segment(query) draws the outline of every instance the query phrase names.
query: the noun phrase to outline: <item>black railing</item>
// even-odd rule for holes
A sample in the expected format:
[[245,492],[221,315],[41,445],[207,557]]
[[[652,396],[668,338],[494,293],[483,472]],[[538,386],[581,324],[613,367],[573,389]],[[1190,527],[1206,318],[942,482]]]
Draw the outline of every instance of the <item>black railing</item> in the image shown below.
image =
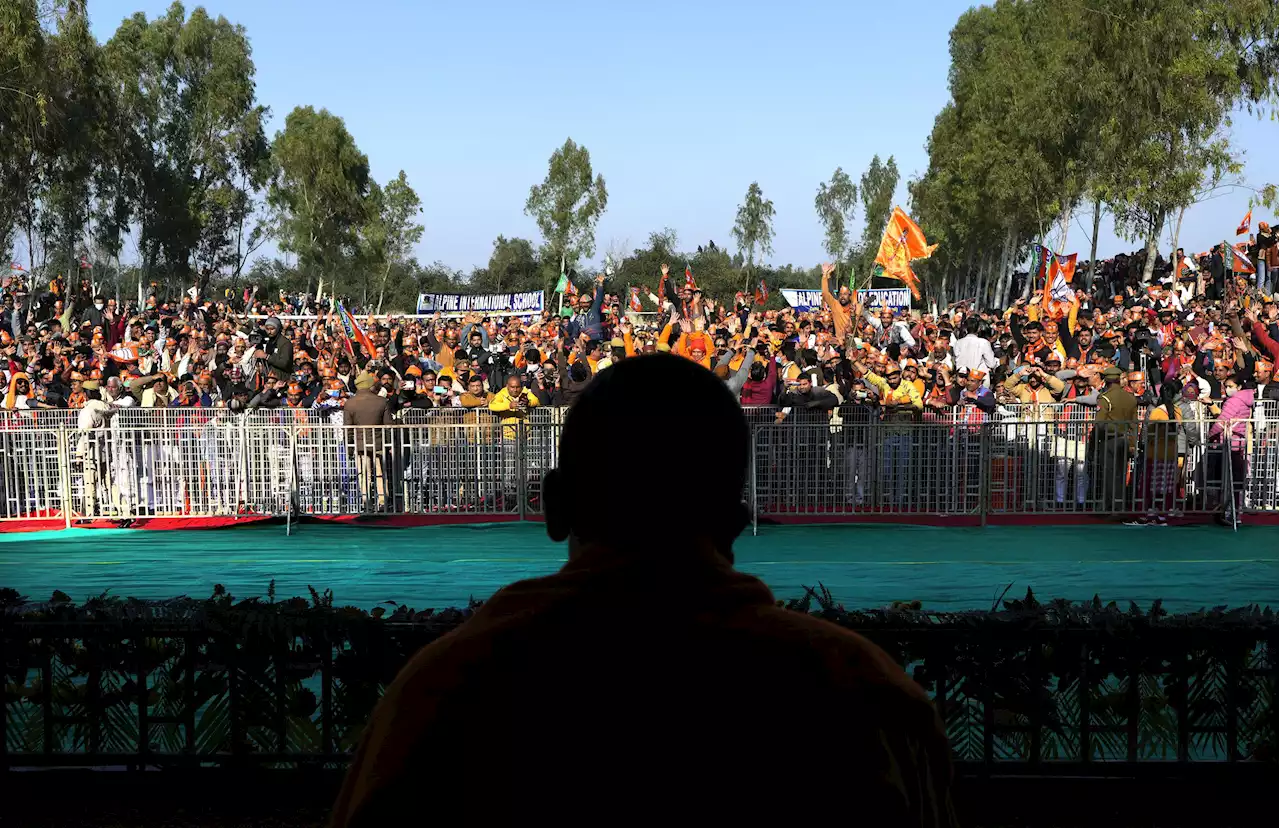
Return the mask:
[[[383,688],[416,651],[465,620],[470,610],[365,612],[332,607],[320,596],[312,607],[299,599],[278,603],[232,602],[225,595],[205,602],[98,602],[78,608],[63,603],[7,609],[0,616],[0,657],[4,672],[4,714],[0,719],[0,762],[5,768],[51,766],[339,766],[345,762]],[[813,593],[792,606],[856,630],[885,649],[932,695],[946,726],[957,762],[972,769],[1098,774],[1129,773],[1135,765],[1276,761],[1277,626],[1272,614],[1253,608],[1176,616],[1107,606],[1010,602],[1002,611],[950,614],[903,610],[848,612]]]

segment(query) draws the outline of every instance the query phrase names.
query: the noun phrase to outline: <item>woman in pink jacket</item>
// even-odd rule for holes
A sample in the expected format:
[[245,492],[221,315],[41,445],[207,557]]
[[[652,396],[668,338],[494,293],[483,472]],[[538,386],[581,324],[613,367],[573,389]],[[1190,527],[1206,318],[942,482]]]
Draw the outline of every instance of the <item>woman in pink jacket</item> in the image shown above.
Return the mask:
[[[1246,459],[1246,441],[1254,400],[1254,389],[1242,388],[1238,379],[1231,377],[1223,383],[1224,398],[1220,414],[1208,433],[1211,446],[1217,444],[1218,450],[1210,448],[1209,469],[1222,469],[1222,455],[1224,443],[1229,449],[1231,473],[1237,511],[1243,507],[1242,496],[1248,471]],[[1216,478],[1221,480],[1220,471]]]

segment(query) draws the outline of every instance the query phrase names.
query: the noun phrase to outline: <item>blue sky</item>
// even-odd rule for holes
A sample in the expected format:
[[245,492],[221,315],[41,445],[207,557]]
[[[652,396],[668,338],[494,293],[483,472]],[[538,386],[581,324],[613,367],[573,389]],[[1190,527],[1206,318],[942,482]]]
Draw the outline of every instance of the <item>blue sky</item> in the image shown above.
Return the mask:
[[[254,49],[259,99],[272,109],[271,136],[294,106],[311,105],[341,115],[381,183],[404,171],[424,202],[425,235],[417,256],[464,269],[487,262],[496,235],[537,237],[536,226],[522,211],[530,186],[543,178],[549,154],[569,136],[587,147],[609,190],[609,208],[597,227],[597,249],[642,247],[650,232],[670,225],[688,249],[710,239],[728,247],[736,208],[753,179],[776,207],[773,263],[812,266],[824,256],[813,200],[817,186],[840,165],[857,180],[874,154],[895,155],[902,178],[897,198],[906,207],[906,181],[928,165],[924,147],[935,116],[947,99],[948,31],[971,2],[920,0],[911,6],[839,2],[729,0],[574,2],[569,0],[446,2],[435,0],[210,0],[204,8],[245,26]],[[1280,181],[1277,123],[1240,115],[1233,129],[1251,187]],[[1244,213],[1249,192],[1237,190],[1188,210],[1181,235],[1189,249],[1200,250],[1231,233]],[[89,9],[98,39],[107,40],[123,18],[139,10],[154,18],[167,8],[170,0],[90,0]],[[1077,215],[1066,249],[1088,255],[1088,215]],[[1137,246],[1117,240],[1104,218],[1100,256]],[[892,51],[907,14],[912,34],[908,51]]]

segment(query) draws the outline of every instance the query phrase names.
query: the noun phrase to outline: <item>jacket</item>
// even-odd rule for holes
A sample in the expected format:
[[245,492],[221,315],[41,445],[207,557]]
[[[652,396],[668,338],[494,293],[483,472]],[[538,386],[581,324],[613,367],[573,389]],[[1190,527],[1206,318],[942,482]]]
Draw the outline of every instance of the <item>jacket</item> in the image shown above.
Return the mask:
[[588,312],[575,314],[570,320],[568,326],[570,341],[576,342],[582,333],[586,333],[590,340],[602,340],[601,310],[605,292],[604,283],[597,283],[592,304]]
[[1244,450],[1254,399],[1254,389],[1241,389],[1224,401],[1219,415],[1209,432],[1210,442],[1221,442],[1228,431],[1231,437],[1231,450],[1236,451]]
[[777,385],[777,364],[776,360],[770,358],[762,360],[766,367],[766,377],[760,381],[755,381],[748,378],[744,383],[741,390],[740,401],[743,406],[766,406],[772,404],[775,389]]
[[[621,555],[590,547],[554,575],[511,584],[484,602],[464,624],[419,651],[388,687],[367,725],[331,817],[334,828],[388,825],[429,806],[434,820],[442,823],[472,815],[482,802],[485,823],[591,825],[626,802],[628,823],[669,822],[673,813],[726,825],[783,822],[800,801],[815,820],[830,820],[854,807],[859,824],[944,827],[954,824],[949,746],[936,710],[923,690],[881,649],[852,631],[807,614],[777,607],[770,589],[716,552],[676,539],[649,554]],[[789,752],[769,749],[771,734],[823,733],[800,763]],[[832,795],[846,789],[856,802]]]
[[[363,389],[358,391],[344,403],[342,411],[344,426],[374,427],[393,424],[392,413],[386,399],[369,389]],[[359,428],[350,436],[354,437],[355,450],[359,452],[381,450],[389,443],[385,430],[373,430],[365,428]]]
[[1130,450],[1136,449],[1136,422],[1138,418],[1138,408],[1137,401],[1133,394],[1116,382],[1103,390],[1098,397],[1098,409],[1094,422],[1100,425],[1095,432],[1102,439],[1124,438],[1129,442]]
[[[527,418],[528,411],[540,404],[537,395],[526,388],[522,388],[520,395],[512,396],[508,388],[504,388],[492,398],[489,404],[490,411],[501,415],[501,421],[504,426],[503,434],[506,439],[516,439],[516,430],[515,425]],[[521,412],[517,406],[518,396],[523,396],[528,403],[528,408]]]

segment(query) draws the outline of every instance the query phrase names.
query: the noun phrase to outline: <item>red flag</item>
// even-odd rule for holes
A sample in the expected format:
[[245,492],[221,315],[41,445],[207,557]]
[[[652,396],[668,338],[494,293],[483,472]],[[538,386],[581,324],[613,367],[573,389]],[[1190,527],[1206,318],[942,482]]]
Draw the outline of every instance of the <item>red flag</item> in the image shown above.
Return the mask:
[[25,272],[25,268],[20,264],[16,262],[11,262],[11,271],[16,272]]
[[755,293],[755,304],[763,306],[767,301],[769,292],[765,282],[762,278]]
[[1248,233],[1252,220],[1252,212],[1250,208],[1241,222],[1236,231],[1236,235],[1243,235]]
[[640,289],[637,287],[630,287],[630,300],[629,304],[632,311],[638,313],[642,311],[642,307],[640,297]]
[[79,259],[79,265],[80,269],[90,269],[91,265],[86,255],[82,254]]
[[685,273],[686,287],[691,290],[697,290],[697,287],[692,275],[690,266],[686,265]]

